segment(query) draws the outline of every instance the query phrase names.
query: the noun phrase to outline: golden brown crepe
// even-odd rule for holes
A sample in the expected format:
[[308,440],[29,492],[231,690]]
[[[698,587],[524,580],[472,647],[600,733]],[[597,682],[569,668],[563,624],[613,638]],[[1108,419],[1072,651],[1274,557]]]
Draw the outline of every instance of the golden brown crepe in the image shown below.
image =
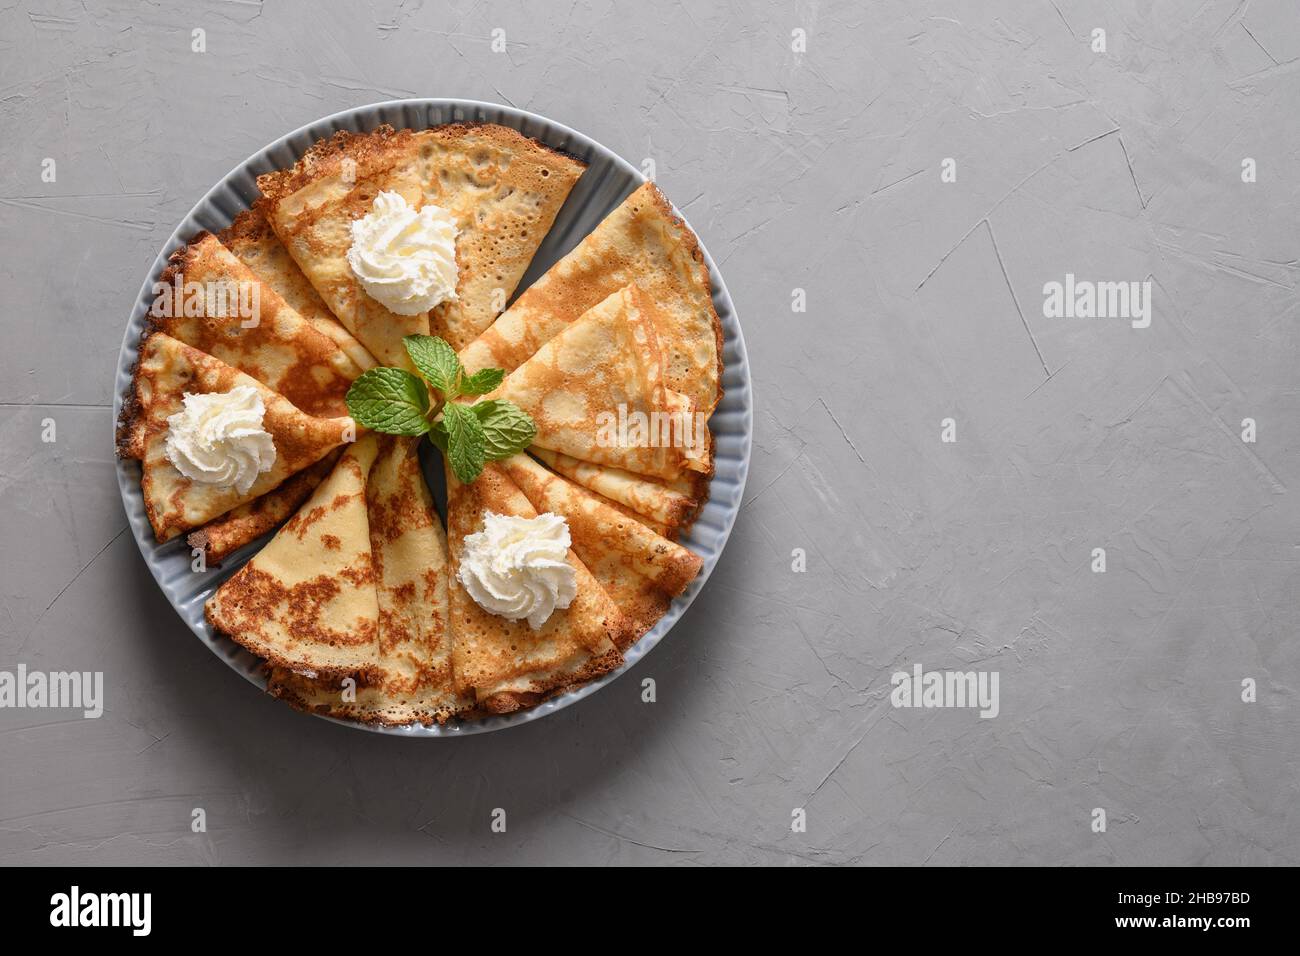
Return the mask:
[[367,477],[367,509],[378,606],[379,637],[376,660],[377,675],[355,688],[336,681],[307,678],[284,668],[272,668],[268,689],[298,708],[337,717],[391,725],[442,722],[473,705],[473,696],[457,694],[452,679],[451,642],[448,630],[447,543],[417,459],[415,438],[379,437],[379,451]]
[[480,608],[456,578],[465,537],[482,529],[486,512],[532,518],[538,513],[497,463],[489,463],[475,482],[463,486],[447,468],[448,499],[449,591],[453,641],[453,668],[458,688],[473,692],[479,708],[490,713],[505,713],[529,706],[574,684],[595,678],[620,665],[623,659],[617,645],[626,642],[625,630],[631,625],[571,549],[568,556],[576,571],[577,594],[568,609],[556,609],[539,630],[533,631],[526,620],[510,621]]
[[485,124],[451,124],[416,133],[384,126],[367,135],[342,131],[316,145],[290,170],[262,175],[257,182],[266,198],[267,216],[281,241],[340,321],[384,364],[411,368],[401,340],[404,335],[430,332],[430,315],[403,316],[390,312],[367,294],[347,263],[351,223],[369,213],[375,196],[382,191],[396,192],[415,209],[430,201],[451,212],[460,230],[456,243],[458,275],[456,298],[436,307],[431,328],[457,348],[470,341],[497,318],[585,165],[507,128]]
[[296,312],[284,299],[209,233],[204,232],[173,254],[159,282],[165,287],[152,308],[151,321],[156,328],[248,374],[280,394],[309,415],[327,418],[347,414],[344,395],[361,370],[339,346]]
[[[118,454],[142,461],[142,492],[147,514],[160,543],[201,525],[277,487],[291,475],[315,463],[355,434],[356,426],[351,417],[317,418],[304,414],[283,397],[242,372],[161,332],[154,332],[143,340],[130,391],[124,401],[118,428]],[[275,463],[242,494],[234,487],[194,482],[180,473],[164,455],[169,416],[181,411],[184,394],[225,393],[240,385],[256,388],[266,409],[262,426],[272,437],[276,451]]]
[[460,271],[456,299],[438,305],[430,316],[431,331],[459,350],[491,325],[506,305],[574,185],[587,165],[504,126],[489,124],[451,124],[416,133],[426,191],[425,199],[452,212],[458,224],[457,258]]
[[383,364],[414,370],[402,342],[404,335],[429,333],[428,313],[406,316],[393,313],[367,294],[345,258],[352,242],[351,223],[370,213],[374,198],[382,191],[396,192],[415,208],[424,203],[418,154],[411,131],[382,127],[370,134],[357,134],[341,131],[312,147],[291,169],[259,175],[257,184],[264,195],[266,215],[281,242],[340,322]]
[[671,388],[690,397],[699,410],[709,415],[721,399],[722,339],[720,322],[712,303],[709,275],[698,242],[654,184],[647,182],[635,191],[567,255],[525,291],[491,327],[460,353],[462,361],[470,373],[486,367],[517,368],[558,332],[617,290],[635,281],[654,301],[661,312],[659,338],[665,364],[665,383]]
[[639,517],[647,519],[661,534],[667,533],[672,536],[689,527],[701,506],[700,499],[660,481],[609,466],[595,465],[545,448],[533,447],[531,452],[552,470],[601,497],[622,506]]
[[690,398],[664,385],[654,303],[635,284],[616,291],[542,345],[535,354],[507,376],[501,386],[488,397],[510,400],[533,418],[537,428],[534,444],[575,458],[661,478],[675,478],[687,472],[712,473],[711,445],[703,416],[697,416]]
[[539,512],[548,512],[564,517],[568,525],[574,552],[634,626],[623,633],[619,650],[624,650],[654,626],[672,602],[699,573],[703,561],[692,552],[659,535],[606,504],[595,495],[552,472],[523,453],[502,461],[501,466]]
[[365,483],[378,450],[378,438],[371,433],[348,447],[327,479],[266,546],[217,590],[204,607],[209,624],[270,664],[312,677],[377,679],[379,608],[375,584]]
[[296,511],[332,470],[343,449],[335,449],[313,465],[293,475],[275,489],[248,503],[235,508],[187,536],[189,547],[204,550],[206,563],[213,566],[219,565],[230,554],[274,528]]
[[376,366],[376,361],[359,341],[338,322],[274,233],[265,215],[267,202],[262,199],[236,217],[230,227],[218,234],[218,238],[232,253],[278,293],[287,303],[318,330],[336,343],[349,357],[361,372]]
[[[264,201],[257,202],[253,208],[240,213],[229,228],[216,235],[221,244],[317,331],[331,340],[349,361],[341,364],[350,380],[376,364],[374,358],[333,316],[276,237],[264,215]],[[191,547],[202,548],[210,564],[219,564],[233,552],[276,527],[291,515],[331,470],[340,452],[335,451],[314,465],[294,475],[277,488],[225,514],[188,536]],[[304,398],[303,409],[310,412],[313,401]],[[337,414],[347,414],[340,401]],[[249,368],[242,369],[268,383]],[[190,344],[203,348],[196,340]]]

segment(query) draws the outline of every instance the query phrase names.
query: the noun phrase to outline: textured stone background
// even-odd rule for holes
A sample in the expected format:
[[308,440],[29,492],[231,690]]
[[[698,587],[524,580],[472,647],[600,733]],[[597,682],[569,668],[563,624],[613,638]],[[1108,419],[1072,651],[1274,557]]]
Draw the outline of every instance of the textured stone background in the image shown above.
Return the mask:
[[[1299,703],[1300,392],[1295,388],[1300,25],[1293,0],[704,3],[71,3],[30,0],[0,10],[0,235],[4,344],[0,352],[0,668],[104,670],[108,712],[95,722],[64,711],[0,711],[0,863],[462,862],[1231,864],[1300,862]],[[176,221],[228,169],[287,130],[344,107],[414,95],[456,95],[524,106],[582,130],[634,162],[653,157],[663,189],[690,217],[725,274],[746,331],[759,410],[747,500],[715,577],[673,633],[633,674],[658,680],[659,703],[644,705],[631,678],[560,714],[506,733],[443,743],[385,739],[306,718],[258,694],[192,637],[158,592],[126,531],[111,461],[110,389],[123,326],[144,272]],[[888,675],[913,664],[1000,672],[1001,715],[892,709]],[[1042,318],[1043,284],[1070,273],[1096,280],[1154,280],[1155,319],[1145,331],[1120,320]],[[508,809],[507,834],[488,831],[492,807]],[[1108,549],[1108,573],[1089,571],[1092,548]],[[208,833],[189,832],[191,808],[207,810]],[[1091,808],[1107,809],[1109,832],[1090,832]],[[57,420],[58,443],[39,442],[42,418]],[[808,833],[790,832],[794,807],[807,807]],[[192,28],[207,30],[207,54],[190,52]],[[807,573],[791,573],[791,549],[807,549]],[[1258,443],[1240,440],[1242,418],[1257,419]],[[793,288],[807,289],[808,312],[791,313]],[[939,181],[944,157],[957,160],[957,183]],[[45,156],[57,159],[57,184],[40,181]],[[957,443],[939,441],[944,417],[956,419]],[[1258,681],[1258,703],[1240,701],[1245,677]],[[1244,157],[1257,161],[1258,183],[1241,182]],[[1107,30],[1107,52],[1091,51],[1092,28]],[[807,31],[807,53],[791,52],[792,29]],[[489,49],[495,27],[507,31],[507,53]]]

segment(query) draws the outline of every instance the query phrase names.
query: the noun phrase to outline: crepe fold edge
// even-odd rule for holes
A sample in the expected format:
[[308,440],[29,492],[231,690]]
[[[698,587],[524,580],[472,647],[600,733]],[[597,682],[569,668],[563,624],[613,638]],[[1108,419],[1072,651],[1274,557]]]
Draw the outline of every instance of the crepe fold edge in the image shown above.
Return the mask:
[[[567,558],[576,572],[577,594],[567,609],[557,609],[538,631],[532,631],[526,622],[506,620],[481,608],[458,581],[460,550],[466,535],[478,529],[487,511],[533,518],[538,513],[499,462],[490,462],[472,485],[462,485],[446,465],[448,487],[449,597],[454,669],[458,688],[474,692],[478,708],[489,713],[506,713],[535,704],[565,690],[599,677],[622,664],[623,633],[633,625],[611,601],[607,593],[570,547]],[[547,660],[528,665],[528,654],[549,643],[557,646],[544,652]],[[476,657],[473,669],[463,666],[467,659]]]
[[[164,333],[149,329],[141,338],[129,388],[124,397],[116,425],[115,442],[118,458],[140,460],[142,493],[146,515],[160,544],[201,526],[277,488],[296,473],[316,463],[356,433],[356,423],[349,417],[321,418],[305,414],[285,398],[245,372]],[[195,393],[211,394],[245,384],[254,388],[265,403],[264,425],[276,441],[277,459],[270,470],[257,478],[246,494],[230,494],[235,489],[202,485],[184,478],[169,461],[149,461],[153,436],[162,434],[168,408],[179,410],[189,383],[196,383]],[[175,511],[160,511],[154,497],[153,480],[173,479],[199,498],[224,496],[223,507],[210,507],[206,516],[196,519],[186,516],[184,507],[167,496]],[[176,373],[175,365],[187,366],[194,376],[178,376],[185,383],[159,395],[153,392],[158,381]],[[228,388],[215,388],[224,379]],[[157,365],[147,373],[147,363]]]
[[[364,645],[378,646],[378,604],[374,586],[374,567],[369,548],[368,517],[364,538],[359,540],[354,527],[349,532],[353,545],[364,539],[366,547],[350,556],[336,544],[342,566],[333,568],[333,576],[351,585],[347,593],[327,572],[289,584],[275,575],[276,566],[284,561],[282,550],[292,557],[295,546],[288,535],[305,542],[307,531],[342,507],[347,507],[365,494],[365,481],[378,452],[378,439],[371,433],[349,446],[333,469],[274,539],[216,590],[203,606],[206,619],[214,629],[272,665],[306,676],[324,678],[363,677],[369,681],[380,677],[373,652],[366,656]],[[344,594],[361,598],[357,609],[344,602],[351,619],[335,623],[347,627],[349,636],[357,637],[355,650],[339,650],[337,632],[323,621],[320,610],[325,601]],[[315,614],[309,629],[297,618],[307,612]],[[365,558],[354,568],[350,558]]]
[[573,550],[614,602],[626,622],[614,640],[621,650],[625,650],[656,625],[675,597],[681,594],[702,570],[702,559],[695,553],[637,522],[593,493],[559,475],[527,455],[518,453],[500,464],[538,512],[556,513],[567,521]]

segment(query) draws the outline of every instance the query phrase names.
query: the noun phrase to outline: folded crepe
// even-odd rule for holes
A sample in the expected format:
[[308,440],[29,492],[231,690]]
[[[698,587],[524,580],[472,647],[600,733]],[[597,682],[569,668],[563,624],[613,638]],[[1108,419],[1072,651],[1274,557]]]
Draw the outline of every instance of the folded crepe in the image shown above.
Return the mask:
[[160,330],[243,371],[280,394],[309,415],[331,417],[348,414],[344,398],[350,385],[363,370],[332,340],[307,321],[272,288],[221,244],[214,235],[204,232],[173,254],[160,280],[163,288],[151,311],[151,323]]
[[203,550],[207,565],[220,565],[230,554],[276,527],[296,511],[332,470],[343,449],[335,449],[313,465],[291,476],[278,487],[256,499],[230,511],[187,536],[189,547]]
[[266,200],[258,200],[251,209],[241,212],[227,229],[217,235],[224,246],[271,287],[295,310],[319,331],[334,341],[353,362],[360,372],[376,366],[376,360],[366,349],[333,315],[275,234],[266,218]]
[[423,204],[424,191],[412,132],[382,126],[371,134],[357,134],[341,131],[313,146],[292,168],[258,176],[258,185],[265,198],[265,213],[279,239],[335,316],[382,364],[414,370],[401,340],[407,334],[428,334],[428,313],[407,316],[394,313],[369,296],[351,269],[346,256],[352,242],[351,223],[370,213],[374,198],[382,191],[394,191],[415,208]]
[[458,223],[457,258],[460,271],[456,298],[437,306],[430,315],[431,332],[442,337],[459,351],[494,322],[510,298],[586,164],[499,124],[460,124],[442,126],[414,134],[421,158],[427,200],[451,211]]
[[471,373],[485,367],[517,368],[556,334],[615,291],[634,281],[652,297],[661,312],[659,338],[665,364],[665,383],[671,388],[690,397],[699,411],[710,414],[721,397],[722,349],[721,325],[712,303],[709,274],[697,239],[653,183],[647,182],[635,191],[570,252],[524,292],[491,327],[461,352],[461,361]]
[[312,677],[377,679],[379,606],[374,579],[365,481],[378,451],[378,438],[371,433],[348,447],[329,476],[306,503],[259,553],[217,589],[205,606],[206,619],[215,628],[272,665]]
[[379,450],[367,477],[367,513],[378,610],[378,641],[374,676],[355,688],[335,680],[305,677],[286,668],[271,668],[269,690],[298,708],[337,717],[391,725],[442,722],[473,705],[473,696],[457,694],[452,679],[451,644],[448,628],[447,543],[418,461],[416,439],[379,437]]
[[553,473],[524,453],[502,461],[500,465],[538,511],[561,515],[568,524],[574,552],[633,626],[623,631],[619,650],[624,650],[654,626],[668,608],[673,598],[682,593],[703,567],[701,557],[658,534],[603,502],[599,497]]
[[[350,417],[316,418],[303,413],[285,398],[239,370],[164,333],[154,331],[143,340],[129,393],[123,403],[117,434],[118,452],[122,457],[140,459],[142,470],[141,486],[147,515],[160,543],[199,526],[281,485],[289,476],[313,464],[354,435],[357,427]],[[165,450],[169,416],[182,410],[184,394],[226,393],[239,386],[253,387],[266,407],[262,426],[271,436],[277,453],[271,469],[261,473],[243,494],[236,487],[190,481],[167,459]]]
[[[265,217],[265,202],[259,200],[251,209],[241,212],[230,226],[217,235],[221,244],[317,331],[331,340],[349,359],[347,375],[351,378],[376,365],[374,357],[337,321],[280,242]],[[294,475],[274,490],[221,516],[189,536],[189,546],[204,549],[209,564],[220,564],[230,554],[279,525],[293,513],[329,473],[341,452],[337,450],[314,465]]]
[[568,557],[576,572],[577,595],[567,609],[556,609],[539,630],[533,631],[526,620],[512,621],[490,613],[478,605],[457,579],[464,538],[482,529],[486,512],[530,518],[538,514],[529,501],[497,463],[489,463],[475,482],[463,486],[447,468],[448,501],[449,591],[453,645],[453,668],[458,688],[474,694],[478,708],[489,713],[507,713],[536,703],[574,684],[594,678],[620,665],[623,659],[617,645],[627,643],[625,632],[631,625],[571,549]]
[[430,333],[430,315],[401,316],[391,312],[367,294],[347,263],[351,223],[369,213],[375,196],[382,191],[398,192],[413,209],[432,202],[451,212],[460,231],[455,244],[458,270],[456,296],[435,308],[431,329],[459,349],[492,323],[515,288],[585,164],[502,126],[452,123],[417,133],[384,127],[363,135],[342,131],[314,146],[292,169],[260,176],[257,182],[266,199],[267,216],[280,239],[336,316],[382,363],[411,367],[401,340],[405,334]]
[[697,476],[704,487],[697,489],[688,478],[685,491],[662,481],[631,473],[622,469],[585,462],[564,454],[534,446],[531,452],[552,470],[641,519],[661,534],[674,537],[689,527],[702,505],[702,498],[707,497],[707,476]]
[[657,310],[651,299],[634,284],[615,291],[541,346],[533,356],[513,371],[488,398],[511,400],[534,419],[537,429],[534,445],[590,462],[662,478],[676,478],[688,472],[712,474],[711,444],[706,424],[689,397],[668,387],[663,380],[662,357],[657,338]]

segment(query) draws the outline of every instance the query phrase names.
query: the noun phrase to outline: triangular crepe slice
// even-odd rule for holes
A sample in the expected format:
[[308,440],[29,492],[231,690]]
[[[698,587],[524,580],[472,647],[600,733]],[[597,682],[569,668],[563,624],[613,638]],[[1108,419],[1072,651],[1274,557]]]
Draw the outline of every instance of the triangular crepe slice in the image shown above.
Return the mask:
[[173,253],[160,281],[163,287],[150,315],[154,325],[164,332],[252,376],[308,414],[325,418],[348,414],[344,398],[352,382],[362,371],[338,345],[311,325],[275,291],[220,243],[214,235],[201,232],[192,242]]
[[279,667],[271,672],[270,690],[299,708],[338,717],[385,724],[442,722],[473,705],[473,696],[457,694],[452,680],[451,641],[448,631],[447,542],[422,473],[416,451],[417,440],[384,436],[367,480],[367,506],[379,610],[378,675],[349,694],[335,681],[307,678]]
[[404,335],[429,333],[428,313],[407,316],[393,313],[367,294],[349,266],[346,255],[352,243],[351,223],[370,213],[375,196],[382,191],[396,192],[415,208],[423,204],[424,193],[418,153],[410,131],[382,127],[369,134],[341,131],[311,147],[292,169],[260,175],[257,184],[266,198],[265,212],[277,236],[335,316],[382,364],[414,370],[402,342]]
[[[291,475],[311,465],[354,436],[357,427],[350,417],[316,418],[305,414],[283,397],[238,370],[163,333],[155,332],[142,341],[131,389],[123,404],[118,431],[118,450],[121,456],[142,461],[142,491],[147,514],[160,543],[201,525],[281,485]],[[249,386],[258,390],[265,408],[263,427],[271,436],[276,450],[276,462],[242,494],[234,487],[194,482],[182,475],[165,456],[168,417],[182,410],[184,393],[225,393],[239,386]]]
[[700,497],[707,496],[707,479],[702,475],[703,495],[692,494],[695,488],[685,491],[666,483],[617,468],[585,462],[564,454],[534,446],[531,452],[552,470],[601,497],[617,504],[649,522],[649,526],[671,537],[689,526],[701,507]]
[[431,331],[460,350],[493,323],[514,291],[586,164],[501,125],[460,123],[441,126],[415,134],[423,166],[426,199],[452,212],[460,231],[456,242],[459,273],[456,298],[438,305],[430,315]]
[[415,209],[431,201],[452,213],[459,230],[456,245],[458,276],[456,298],[436,307],[432,328],[459,349],[492,323],[511,295],[585,164],[504,127],[487,124],[449,124],[418,133],[382,127],[367,135],[342,132],[314,146],[292,170],[258,177],[271,224],[286,247],[340,321],[386,364],[410,367],[401,339],[406,334],[430,332],[429,315],[398,316],[368,296],[347,264],[351,222],[369,213],[375,196],[385,190],[397,192]]
[[279,240],[266,218],[266,201],[260,199],[251,208],[240,213],[229,227],[218,234],[218,238],[232,253],[278,293],[295,310],[316,329],[334,341],[361,372],[377,365],[374,357],[333,315]]
[[489,463],[475,482],[463,486],[447,468],[448,499],[449,591],[453,644],[453,668],[459,689],[473,692],[480,710],[501,714],[529,706],[570,685],[592,679],[620,665],[623,658],[616,645],[624,640],[622,631],[630,625],[571,549],[568,556],[576,571],[577,594],[567,609],[556,609],[541,628],[534,632],[526,620],[510,621],[485,610],[476,603],[456,578],[465,537],[482,529],[486,512],[530,518],[538,513],[498,464]]
[[461,352],[462,362],[470,372],[486,367],[517,368],[553,336],[617,289],[634,282],[650,295],[662,312],[659,335],[665,363],[665,384],[691,397],[698,409],[710,414],[721,397],[722,339],[720,323],[712,302],[710,279],[697,239],[653,183],[647,182],[631,194],[570,252],[524,292],[490,328]]
[[597,496],[553,473],[525,454],[517,454],[500,464],[539,512],[550,512],[564,517],[569,527],[574,552],[604,588],[619,610],[636,625],[624,635],[623,650],[653,627],[672,602],[698,574],[702,566],[701,557],[659,535],[601,501]]
[[207,565],[216,566],[235,551],[276,527],[296,511],[332,470],[343,449],[335,449],[313,465],[291,476],[278,487],[251,502],[235,508],[187,536],[187,542],[191,548],[202,549]]
[[314,677],[377,676],[379,610],[372,561],[365,483],[379,444],[372,433],[348,447],[329,476],[305,504],[260,552],[217,589],[205,606],[206,619],[217,630],[274,665]]
[[534,355],[507,376],[501,386],[488,397],[511,400],[532,417],[538,429],[533,444],[583,460],[662,478],[675,478],[687,471],[712,474],[711,445],[703,416],[696,416],[693,401],[663,384],[661,355],[656,336],[655,305],[634,284],[617,290],[545,343]]

